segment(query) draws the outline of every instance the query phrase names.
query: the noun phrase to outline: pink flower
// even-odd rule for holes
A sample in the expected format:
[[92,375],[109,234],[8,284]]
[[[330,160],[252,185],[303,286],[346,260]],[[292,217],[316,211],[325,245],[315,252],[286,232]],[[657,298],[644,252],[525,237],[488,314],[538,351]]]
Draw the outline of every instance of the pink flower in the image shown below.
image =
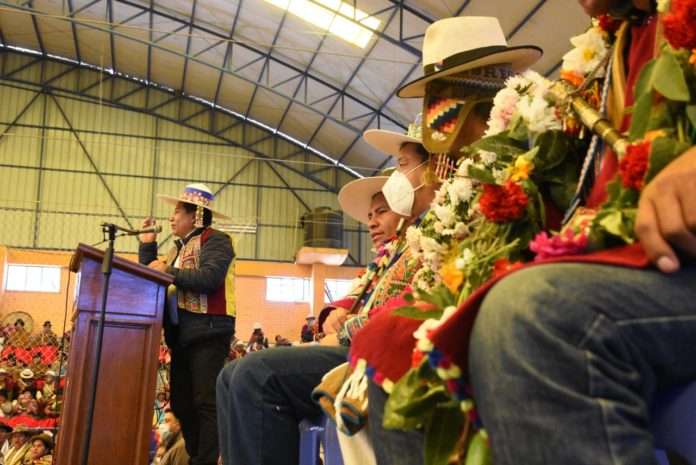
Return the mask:
[[550,236],[545,232],[540,232],[530,243],[530,249],[536,254],[535,261],[542,261],[551,258],[566,255],[576,255],[584,253],[587,246],[588,239],[586,231],[582,228],[581,232],[576,233],[569,227],[565,232],[555,235]]

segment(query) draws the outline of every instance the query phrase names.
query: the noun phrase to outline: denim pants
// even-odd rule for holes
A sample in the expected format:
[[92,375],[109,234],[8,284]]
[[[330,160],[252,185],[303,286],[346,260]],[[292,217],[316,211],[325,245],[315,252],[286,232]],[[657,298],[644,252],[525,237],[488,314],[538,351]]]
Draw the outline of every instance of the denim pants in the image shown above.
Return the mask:
[[534,267],[514,273],[497,284],[485,298],[474,327],[469,358],[471,379],[479,412],[491,439],[494,464],[632,465],[653,464],[652,437],[647,428],[649,404],[656,389],[696,379],[696,267],[688,266],[675,275],[666,275],[654,270],[636,270],[589,264],[557,264]]
[[221,454],[224,465],[277,465],[297,464],[299,459],[299,422],[303,419],[318,420],[322,414],[320,408],[310,399],[310,394],[328,371],[347,360],[347,349],[335,347],[312,346],[308,347],[284,347],[258,351],[229,363],[217,377],[217,404]]
[[171,405],[174,415],[179,419],[191,465],[217,465],[219,453],[216,408],[215,380],[222,367],[229,350],[230,336],[223,336],[200,341],[183,348],[177,344],[172,347],[171,364]]

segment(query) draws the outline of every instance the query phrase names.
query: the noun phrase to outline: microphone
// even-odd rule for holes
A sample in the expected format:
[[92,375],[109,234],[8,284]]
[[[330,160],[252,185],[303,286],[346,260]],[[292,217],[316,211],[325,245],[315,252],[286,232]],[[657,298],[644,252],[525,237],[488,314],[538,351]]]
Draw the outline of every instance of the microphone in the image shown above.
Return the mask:
[[145,228],[138,230],[134,230],[130,229],[111,223],[102,222],[101,225],[103,227],[113,228],[124,233],[127,235],[138,235],[142,233],[158,233],[162,231],[162,225],[156,225]]

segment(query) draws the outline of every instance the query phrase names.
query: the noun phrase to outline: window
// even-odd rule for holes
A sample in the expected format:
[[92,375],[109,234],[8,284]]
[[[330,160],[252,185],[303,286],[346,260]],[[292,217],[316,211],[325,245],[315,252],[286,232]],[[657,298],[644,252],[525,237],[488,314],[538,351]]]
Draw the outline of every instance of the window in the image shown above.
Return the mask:
[[327,279],[325,282],[325,301],[326,303],[337,300],[342,298],[349,293],[352,289],[352,280]]
[[308,279],[304,278],[267,277],[266,300],[280,302],[305,302],[309,300],[310,292],[310,284]]
[[6,290],[12,291],[60,292],[60,288],[61,268],[56,266],[18,265],[8,265],[6,283]]

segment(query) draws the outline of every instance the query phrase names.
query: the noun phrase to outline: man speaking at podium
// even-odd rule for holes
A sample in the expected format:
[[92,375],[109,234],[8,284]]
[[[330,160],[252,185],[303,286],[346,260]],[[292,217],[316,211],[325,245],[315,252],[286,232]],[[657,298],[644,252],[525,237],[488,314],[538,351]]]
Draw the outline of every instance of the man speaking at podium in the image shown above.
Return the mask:
[[[178,238],[164,261],[157,260],[156,232],[140,234],[139,261],[153,269],[173,275],[175,280],[168,290],[164,324],[165,341],[171,350],[171,407],[180,423],[191,465],[216,465],[219,453],[215,395],[215,383],[218,372],[222,369],[234,331],[235,304],[234,291],[234,251],[232,238],[222,232],[211,228],[212,218],[227,219],[230,218],[212,209],[214,195],[204,184],[188,184],[178,198],[159,194],[158,199],[174,205],[174,210],[169,219],[172,234]],[[144,228],[155,226],[155,219],[146,219],[143,224]]]

